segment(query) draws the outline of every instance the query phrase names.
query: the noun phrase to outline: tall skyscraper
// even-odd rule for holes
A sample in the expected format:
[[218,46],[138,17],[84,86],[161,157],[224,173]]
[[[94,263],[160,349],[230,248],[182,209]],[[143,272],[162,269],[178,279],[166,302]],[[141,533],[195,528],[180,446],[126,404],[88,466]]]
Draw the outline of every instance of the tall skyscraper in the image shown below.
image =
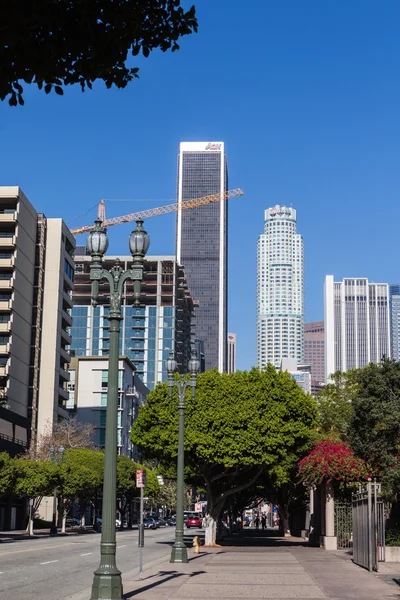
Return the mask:
[[399,361],[400,359],[400,284],[393,284],[389,286],[390,302],[390,317],[391,339],[391,356],[394,360]]
[[305,364],[310,365],[311,369],[312,384],[316,386],[323,384],[325,380],[324,337],[324,321],[319,321],[317,322],[307,323],[304,327],[305,357]]
[[327,383],[330,375],[339,370],[344,372],[353,368],[361,368],[371,363],[378,363],[382,360],[383,356],[390,357],[389,285],[385,283],[370,283],[367,278],[345,278],[340,282],[335,282],[333,275],[327,275],[325,281],[325,379]]
[[266,210],[264,214],[264,233],[259,236],[257,248],[257,364],[260,369],[270,363],[279,368],[282,358],[295,358],[300,365],[304,362],[304,274],[303,241],[302,236],[296,232],[296,210],[289,207],[277,205]]
[[228,345],[227,347],[228,351],[227,368],[227,372],[232,373],[236,372],[236,333],[228,333]]
[[221,193],[221,202],[177,212],[177,262],[184,267],[190,289],[194,300],[200,302],[196,311],[195,338],[204,341],[205,369],[217,367],[220,372],[226,371],[227,363],[227,201],[222,199],[222,195],[227,189],[227,165],[223,142],[186,142],[180,144],[180,152],[178,158],[178,176],[177,189],[178,203],[211,194]]

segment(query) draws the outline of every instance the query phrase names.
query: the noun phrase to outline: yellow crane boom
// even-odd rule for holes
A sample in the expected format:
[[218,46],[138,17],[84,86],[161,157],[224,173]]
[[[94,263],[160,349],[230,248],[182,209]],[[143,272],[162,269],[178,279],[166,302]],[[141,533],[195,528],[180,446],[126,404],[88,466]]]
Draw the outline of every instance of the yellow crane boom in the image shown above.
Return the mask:
[[[159,207],[147,209],[134,213],[132,213],[122,216],[105,219],[104,199],[100,202],[98,212],[98,218],[101,220],[104,227],[108,227],[124,223],[135,221],[138,219],[146,219],[151,217],[186,209],[194,208],[212,203],[220,202],[222,200],[244,195],[244,192],[239,188],[227,191],[222,194],[214,194],[190,200],[186,200],[180,203],[174,203]],[[94,225],[91,225],[70,231],[75,235],[89,232],[94,229]]]

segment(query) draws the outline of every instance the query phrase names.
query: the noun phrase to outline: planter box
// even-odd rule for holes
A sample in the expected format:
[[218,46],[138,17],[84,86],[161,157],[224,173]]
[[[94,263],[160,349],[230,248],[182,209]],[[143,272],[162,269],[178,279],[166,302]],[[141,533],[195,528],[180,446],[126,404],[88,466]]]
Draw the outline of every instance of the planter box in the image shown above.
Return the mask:
[[400,546],[385,546],[385,562],[400,562]]

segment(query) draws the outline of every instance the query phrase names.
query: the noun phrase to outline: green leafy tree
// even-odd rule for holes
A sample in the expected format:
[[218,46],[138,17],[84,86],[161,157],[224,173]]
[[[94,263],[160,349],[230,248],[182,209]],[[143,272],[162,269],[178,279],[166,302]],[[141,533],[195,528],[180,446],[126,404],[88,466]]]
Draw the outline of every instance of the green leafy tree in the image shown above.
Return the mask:
[[56,465],[48,461],[36,461],[17,457],[12,459],[14,471],[14,481],[12,493],[19,497],[32,498],[33,502],[32,513],[35,514],[39,507],[43,497],[52,494],[55,486],[59,480],[59,471]]
[[81,525],[85,525],[84,518],[87,507],[91,505],[95,506],[102,493],[104,466],[104,456],[103,452],[89,449],[71,449],[66,451],[61,468],[61,478],[60,489],[63,497],[69,499],[70,501],[79,500]]
[[186,11],[180,6],[180,0],[56,0],[43,0],[39,3],[15,0],[0,3],[0,100],[8,98],[10,105],[24,104],[22,83],[33,84],[48,93],[53,89],[58,95],[63,95],[63,86],[79,84],[83,91],[97,80],[102,80],[107,87],[125,88],[129,82],[138,77],[138,68],[130,65],[129,54],[136,56],[141,53],[147,58],[154,49],[175,51],[179,49],[178,38],[198,30],[194,6]]
[[[278,372],[271,365],[263,371],[257,369],[229,374],[220,374],[215,369],[198,375],[196,395],[194,400],[188,390],[186,401],[185,456],[187,480],[193,484],[205,486],[208,498],[208,506],[206,544],[215,543],[215,525],[229,499],[254,484],[264,471],[275,473],[285,473],[309,445],[316,423],[316,407],[313,398],[305,394],[287,372]],[[146,457],[157,458],[168,466],[175,462],[177,457],[178,422],[178,399],[175,390],[170,402],[166,384],[159,384],[149,396],[146,404],[141,409],[132,431],[132,439]]]
[[348,432],[349,426],[353,413],[353,407],[352,400],[357,392],[356,371],[352,370],[346,373],[338,371],[331,376],[332,382],[326,385],[316,397],[317,405],[320,418],[320,430],[324,438],[327,435],[333,438],[345,440]]
[[357,371],[356,378],[358,389],[352,402],[354,411],[350,424],[348,435],[349,442],[355,453],[369,463],[383,484],[386,494],[394,499],[400,492],[400,363],[385,358],[380,364],[370,364],[366,367]]
[[15,461],[7,452],[0,452],[0,497],[2,497],[12,493],[14,491],[15,485],[16,476]]

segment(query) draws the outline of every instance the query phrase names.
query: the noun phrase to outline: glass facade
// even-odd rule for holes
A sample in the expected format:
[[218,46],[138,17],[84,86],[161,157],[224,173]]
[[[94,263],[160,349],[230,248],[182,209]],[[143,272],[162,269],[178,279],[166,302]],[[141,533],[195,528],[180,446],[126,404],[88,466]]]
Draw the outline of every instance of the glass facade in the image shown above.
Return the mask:
[[400,284],[393,284],[389,286],[390,300],[390,315],[391,337],[391,356],[394,360],[399,361],[400,359]]
[[[227,364],[227,200],[195,208],[178,212],[177,217],[177,261],[184,266],[189,288],[193,298],[199,304],[196,308],[195,337],[204,342],[205,369],[216,368],[225,372]],[[178,202],[227,191],[227,168],[223,143],[183,143],[180,147],[180,154],[178,158]]]

